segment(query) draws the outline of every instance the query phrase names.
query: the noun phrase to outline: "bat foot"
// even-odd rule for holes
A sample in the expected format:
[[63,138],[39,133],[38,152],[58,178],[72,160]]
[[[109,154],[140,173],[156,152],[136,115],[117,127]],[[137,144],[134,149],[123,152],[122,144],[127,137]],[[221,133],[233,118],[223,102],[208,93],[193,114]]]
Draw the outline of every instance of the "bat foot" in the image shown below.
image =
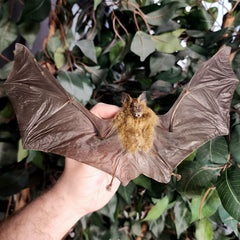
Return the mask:
[[171,175],[175,176],[177,179],[177,181],[181,180],[181,175],[180,174],[176,174],[172,172]]

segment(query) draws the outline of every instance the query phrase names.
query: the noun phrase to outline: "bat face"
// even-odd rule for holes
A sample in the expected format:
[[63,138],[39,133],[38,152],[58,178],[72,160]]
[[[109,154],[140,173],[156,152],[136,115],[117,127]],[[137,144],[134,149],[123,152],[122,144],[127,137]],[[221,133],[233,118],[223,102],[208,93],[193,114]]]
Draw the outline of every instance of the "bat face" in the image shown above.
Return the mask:
[[132,98],[128,95],[124,95],[122,110],[118,113],[116,115],[113,121],[114,125],[117,129],[119,139],[122,145],[127,152],[133,153],[139,151],[149,152],[152,147],[154,135],[155,128],[158,122],[158,118],[152,110],[146,106],[146,101],[141,95],[137,98]]

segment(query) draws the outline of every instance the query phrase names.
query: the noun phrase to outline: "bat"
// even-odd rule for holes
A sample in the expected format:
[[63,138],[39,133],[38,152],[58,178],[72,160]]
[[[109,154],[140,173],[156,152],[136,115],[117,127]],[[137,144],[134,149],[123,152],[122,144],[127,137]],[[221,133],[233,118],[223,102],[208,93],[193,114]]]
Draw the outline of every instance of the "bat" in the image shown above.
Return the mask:
[[229,60],[231,48],[226,46],[220,50],[209,60],[202,64],[169,111],[164,115],[157,116],[146,104],[146,97],[144,92],[137,98],[132,98],[126,94],[122,96],[122,108],[113,119],[101,119],[92,114],[64,89],[48,70],[42,67],[37,62],[27,48],[20,44],[16,44],[14,65],[10,74],[4,85],[7,93],[15,109],[24,148],[54,153],[77,160],[102,170],[119,179],[123,185],[127,185],[129,181],[142,174],[163,183],[169,182],[174,169],[190,154],[196,149],[208,141],[220,135],[227,135],[229,131],[229,110],[232,97],[238,81],[233,71]]

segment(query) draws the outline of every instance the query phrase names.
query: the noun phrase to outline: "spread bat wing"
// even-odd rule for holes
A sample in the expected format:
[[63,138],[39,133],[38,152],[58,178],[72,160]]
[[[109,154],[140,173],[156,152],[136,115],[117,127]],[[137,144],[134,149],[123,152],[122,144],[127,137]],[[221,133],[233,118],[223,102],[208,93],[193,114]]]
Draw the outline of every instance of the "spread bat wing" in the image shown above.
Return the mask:
[[[229,111],[232,98],[235,89],[238,83],[238,81],[231,67],[230,59],[231,47],[225,47],[220,50],[209,60],[202,64],[186,87],[168,113],[159,117],[161,123],[157,126],[154,143],[153,150],[158,156],[158,161],[161,161],[165,163],[170,172],[178,166],[184,159],[196,149],[208,141],[218,136],[229,134]],[[170,180],[170,178],[166,171],[166,178]],[[159,143],[161,143],[161,147],[157,147]]]
[[238,82],[232,70],[229,60],[230,48],[225,48],[220,51],[211,59],[202,65],[174,105],[167,114],[159,117],[159,122],[155,129],[153,145],[149,152],[139,151],[132,153],[126,151],[120,143],[117,132],[113,130],[113,120],[101,120],[92,114],[63,89],[57,80],[45,69],[40,66],[31,54],[24,46],[17,43],[14,66],[5,84],[5,88],[15,108],[24,148],[55,153],[86,163],[114,175],[125,185],[132,179],[143,173],[143,174],[161,182],[168,182],[175,167],[188,155],[198,147],[216,136],[228,134],[229,116],[229,108],[233,92]]

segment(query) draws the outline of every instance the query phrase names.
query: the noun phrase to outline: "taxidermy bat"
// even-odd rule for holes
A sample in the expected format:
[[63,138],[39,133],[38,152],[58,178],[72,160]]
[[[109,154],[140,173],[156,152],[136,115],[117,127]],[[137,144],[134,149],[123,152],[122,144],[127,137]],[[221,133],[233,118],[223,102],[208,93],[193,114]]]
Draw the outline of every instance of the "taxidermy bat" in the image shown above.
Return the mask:
[[22,45],[16,44],[15,60],[13,68],[5,84],[5,89],[14,106],[21,134],[24,148],[49,152],[72,158],[102,170],[119,179],[124,186],[131,180],[142,174],[161,182],[166,183],[170,181],[173,170],[193,151],[208,141],[220,135],[227,135],[229,131],[229,110],[232,96],[238,81],[233,71],[229,60],[231,49],[227,46],[217,52],[214,56],[200,67],[170,110],[164,115],[157,116],[151,109],[146,106],[146,98],[144,93],[137,98],[133,98],[125,94],[122,99],[123,108],[111,120],[100,119],[91,113],[69,94],[51,74],[48,70],[40,66],[29,51]]

